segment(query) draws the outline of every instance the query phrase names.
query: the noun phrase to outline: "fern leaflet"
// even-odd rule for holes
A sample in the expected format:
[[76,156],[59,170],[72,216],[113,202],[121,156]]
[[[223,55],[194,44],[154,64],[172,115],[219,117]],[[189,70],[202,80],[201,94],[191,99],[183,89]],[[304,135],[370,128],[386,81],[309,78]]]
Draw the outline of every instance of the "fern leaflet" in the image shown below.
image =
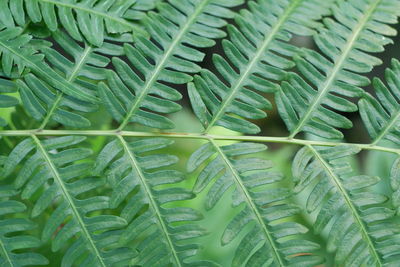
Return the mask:
[[143,232],[148,232],[147,237],[135,246],[139,254],[131,263],[146,266],[153,266],[162,265],[167,262],[178,266],[202,264],[202,262],[186,261],[189,257],[196,253],[197,249],[196,245],[184,245],[182,241],[203,235],[204,231],[192,222],[201,219],[200,215],[192,209],[179,207],[171,208],[163,207],[168,203],[180,200],[186,200],[193,197],[192,193],[181,188],[170,187],[162,189],[161,185],[170,185],[181,181],[185,178],[179,172],[170,170],[156,170],[162,167],[170,166],[178,160],[175,156],[158,154],[142,155],[150,152],[154,152],[171,144],[169,140],[158,138],[144,139],[132,142],[126,141],[124,137],[120,136],[106,145],[99,155],[94,171],[96,173],[102,173],[104,169],[108,168],[107,175],[113,191],[110,201],[110,206],[117,207],[123,203],[125,204],[120,215],[128,221],[129,225],[121,236],[120,241],[125,244],[139,239]]
[[[0,208],[0,265],[7,267],[35,265],[47,265],[49,262],[45,257],[37,253],[29,252],[30,249],[40,246],[40,240],[32,236],[22,233],[37,227],[33,222],[27,219],[14,217],[15,214],[24,212],[28,209],[24,204],[18,201],[9,199],[16,196],[19,193],[12,186],[6,185],[0,185],[0,197],[1,201]],[[20,253],[22,249],[24,252]]]
[[[177,0],[159,5],[160,14],[150,13],[144,23],[148,32],[152,34],[153,41],[137,36],[135,46],[125,45],[125,52],[130,62],[137,71],[133,71],[129,65],[120,59],[112,58],[117,74],[110,75],[109,80],[110,88],[105,84],[100,85],[100,94],[110,113],[120,124],[118,130],[123,130],[131,121],[155,128],[168,129],[173,128],[173,124],[168,118],[154,113],[169,113],[178,111],[181,107],[171,101],[180,100],[181,94],[165,83],[178,84],[185,84],[193,79],[188,73],[196,73],[201,69],[195,62],[201,61],[205,55],[196,49],[215,45],[212,39],[224,37],[224,32],[218,29],[227,23],[222,19],[232,17],[233,13],[227,8],[242,3],[241,0],[230,2],[219,0],[189,1]],[[215,23],[206,23],[206,18],[212,18]],[[146,107],[149,111],[142,110]]]
[[[296,47],[287,43],[291,38],[293,33],[308,35],[313,34],[313,29],[321,26],[315,22],[328,12],[332,1],[305,1],[301,0],[289,1],[262,0],[257,2],[249,1],[250,11],[242,10],[241,15],[234,17],[240,29],[238,29],[229,24],[228,29],[230,40],[223,40],[223,47],[226,54],[231,63],[218,55],[214,55],[213,60],[216,68],[223,79],[219,79],[216,75],[204,69],[201,76],[196,76],[194,85],[190,83],[188,87],[193,109],[205,128],[206,133],[215,125],[221,126],[244,133],[258,133],[260,129],[256,125],[243,119],[261,119],[267,115],[261,109],[268,109],[272,107],[270,102],[256,92],[269,93],[277,91],[277,85],[272,81],[279,81],[285,78],[285,70],[294,66],[293,62],[284,58],[292,55],[296,51]],[[305,17],[301,21],[295,20],[301,15]]]
[[[240,156],[250,155],[267,149],[264,145],[251,143],[239,143],[220,147],[215,141],[211,140],[193,153],[188,162],[188,171],[193,171],[205,164],[201,169],[194,187],[194,192],[198,193],[206,189],[211,182],[212,184],[207,193],[206,209],[211,209],[230,188],[234,188],[233,201],[234,206],[245,204],[241,211],[230,221],[222,236],[221,241],[223,245],[229,244],[242,232],[245,226],[252,222],[256,223],[242,239],[237,249],[231,266],[237,266],[243,264],[247,266],[259,266],[265,264],[269,266],[284,266],[292,264],[307,265],[316,265],[323,262],[322,258],[316,255],[295,257],[306,251],[313,252],[318,250],[319,245],[300,237],[309,230],[299,223],[291,221],[278,221],[284,218],[288,218],[298,212],[297,208],[284,202],[289,198],[290,192],[284,188],[266,188],[267,185],[277,183],[283,179],[281,174],[270,170],[272,162],[254,157],[237,158]],[[289,236],[293,238],[284,240]]]
[[[123,50],[117,45],[113,44],[106,39],[102,46],[97,48],[87,44],[83,48],[75,42],[66,34],[60,31],[56,31],[52,35],[56,45],[58,45],[64,49],[66,55],[61,54],[53,48],[48,45],[41,45],[39,48],[49,65],[61,75],[65,75],[66,82],[71,83],[85,90],[92,92],[97,92],[96,82],[105,80],[107,71],[104,69],[109,63],[110,60],[105,55],[110,55],[114,56],[123,54]],[[41,123],[37,129],[44,129],[51,120],[56,121],[64,125],[79,128],[89,127],[90,123],[86,118],[79,114],[79,112],[92,112],[96,110],[97,106],[85,101],[66,95],[62,92],[57,90],[31,73],[24,76],[24,78],[17,81],[24,106],[29,114]],[[70,61],[66,56],[68,53],[74,60]]]
[[[6,176],[15,169],[16,165],[26,157],[28,158],[20,171],[15,181],[16,188],[22,188],[21,197],[25,199],[35,198],[35,193],[39,190],[45,191],[36,199],[31,216],[36,217],[40,215],[56,201],[57,206],[47,221],[42,232],[42,239],[47,242],[55,234],[52,244],[52,250],[59,251],[70,238],[75,237],[74,241],[65,254],[62,261],[62,266],[73,266],[76,261],[88,266],[106,266],[129,261],[133,254],[128,248],[115,248],[109,253],[113,234],[112,230],[124,227],[127,222],[122,218],[111,215],[88,215],[96,211],[110,208],[108,198],[97,196],[85,199],[81,199],[79,195],[94,189],[102,184],[102,180],[98,178],[78,178],[88,173],[88,163],[74,164],[75,161],[85,159],[92,151],[81,148],[69,148],[80,143],[86,138],[78,137],[64,137],[49,139],[41,142],[35,135],[31,138],[26,139],[16,146],[4,164],[3,173]],[[32,151],[36,151],[32,156],[28,156]],[[57,153],[49,153],[55,149]],[[62,225],[61,231],[56,230]],[[53,180],[52,184],[48,183]]]
[[377,100],[368,94],[364,98],[359,101],[359,109],[365,125],[370,135],[373,139],[372,144],[377,144],[384,139],[389,140],[396,144],[400,144],[400,133],[398,130],[398,124],[400,116],[399,89],[400,91],[400,61],[393,59],[392,62],[392,69],[387,69],[385,73],[386,79],[389,87],[386,86],[380,79],[376,78],[372,81],[377,95]]
[[397,32],[386,24],[396,23],[399,2],[391,0],[370,0],[366,1],[352,0],[339,2],[333,9],[334,20],[330,18],[324,19],[325,26],[315,38],[316,43],[323,54],[310,50],[305,49],[294,59],[299,70],[309,83],[296,74],[290,74],[288,81],[283,83],[277,94],[277,105],[281,115],[290,131],[290,138],[294,137],[300,132],[305,131],[324,138],[333,139],[340,139],[344,136],[337,128],[351,128],[352,124],[350,120],[337,112],[355,112],[357,107],[344,97],[361,97],[365,92],[359,87],[369,85],[369,79],[360,74],[368,72],[376,65],[381,63],[380,59],[367,53],[379,52],[384,50],[383,46],[392,42],[387,36],[394,36]]
[[[388,197],[371,191],[367,192],[363,190],[378,184],[379,178],[370,176],[354,176],[353,171],[349,163],[349,157],[358,153],[359,149],[349,146],[340,146],[333,148],[320,148],[307,145],[298,152],[293,163],[293,175],[297,184],[295,190],[299,192],[308,188],[309,192],[305,208],[309,212],[313,212],[319,207],[319,211],[314,223],[314,230],[319,233],[326,228],[329,233],[328,250],[336,252],[335,263],[345,266],[360,266],[364,265],[375,266],[385,266],[399,256],[391,253],[387,248],[391,246],[392,234],[398,231],[396,226],[389,221],[394,215],[393,209],[382,206]],[[380,232],[381,227],[386,227],[387,231],[383,233]]]

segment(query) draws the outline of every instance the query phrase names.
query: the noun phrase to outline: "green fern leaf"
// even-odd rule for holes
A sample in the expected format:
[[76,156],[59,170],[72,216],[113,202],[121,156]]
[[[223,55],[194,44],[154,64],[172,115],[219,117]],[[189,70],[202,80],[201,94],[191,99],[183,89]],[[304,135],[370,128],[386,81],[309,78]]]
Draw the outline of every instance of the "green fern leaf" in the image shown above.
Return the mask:
[[59,23],[76,41],[83,41],[83,37],[90,43],[96,46],[102,46],[104,38],[104,33],[121,33],[133,31],[136,34],[146,35],[145,31],[136,24],[124,18],[125,12],[134,7],[136,0],[120,1],[122,0],[103,0],[99,1],[95,0],[85,1],[74,0],[70,1],[58,0],[24,0],[22,1],[6,0],[1,3],[0,21],[7,27],[13,27],[16,25],[23,27],[27,22],[25,16],[26,14],[33,23],[37,23],[44,21],[48,29],[55,32],[59,27]]
[[47,265],[49,262],[45,257],[38,253],[30,252],[31,249],[41,246],[40,240],[32,236],[25,234],[24,232],[35,228],[37,226],[31,221],[24,218],[17,218],[15,215],[26,211],[26,206],[22,203],[18,201],[9,199],[15,196],[19,193],[13,187],[1,185],[0,188],[0,200],[1,198],[0,207],[0,266],[9,267],[35,266],[40,265]]
[[[366,266],[397,267],[400,261],[400,182],[400,124],[400,62],[395,58],[383,78],[374,78],[372,94],[362,88],[370,83],[369,77],[374,67],[386,61],[377,57],[397,32],[390,24],[396,24],[400,15],[400,0],[21,0],[1,0],[0,8],[0,266],[26,266],[30,265],[107,267],[146,266],[312,266],[325,265],[352,267]],[[257,121],[266,118],[268,109],[277,106],[276,120],[282,119],[289,131],[289,136],[248,136],[262,131]],[[342,131],[361,119],[347,115],[358,110],[371,138],[371,143],[338,141],[344,137]],[[262,143],[275,143],[274,149],[287,144],[282,150],[265,151],[266,147]],[[180,106],[189,100],[196,119]],[[190,154],[186,175],[180,172],[183,160]],[[175,120],[180,123],[174,133],[161,130],[175,128]],[[215,223],[210,234],[202,226]],[[288,145],[302,147],[293,159],[295,150]],[[301,134],[311,135],[310,139],[295,138]],[[193,154],[190,146],[200,146]],[[279,122],[272,130],[279,133]],[[186,85],[187,93],[178,91]],[[172,147],[172,139],[180,141]],[[265,158],[273,158],[277,165]]]
[[[8,77],[16,76],[21,75],[25,68],[37,64],[43,59],[43,55],[37,54],[35,50],[27,45],[31,39],[30,35],[22,34],[22,28],[1,28],[0,33],[1,71]],[[14,65],[18,66],[16,71]]]
[[139,239],[142,234],[146,232],[146,238],[136,244],[135,248],[139,253],[137,257],[132,260],[131,264],[143,266],[156,266],[172,264],[176,266],[182,266],[188,264],[193,267],[204,263],[191,261],[190,257],[194,255],[198,249],[196,245],[181,244],[184,240],[202,236],[205,232],[192,222],[202,218],[196,211],[189,208],[169,208],[163,207],[168,203],[193,198],[192,193],[180,188],[170,187],[161,189],[161,185],[172,185],[183,180],[184,176],[180,172],[169,170],[156,170],[162,167],[170,166],[178,160],[175,156],[156,154],[148,155],[148,152],[154,152],[170,145],[171,141],[159,138],[144,139],[128,143],[122,136],[106,145],[99,155],[94,171],[95,174],[103,173],[105,169],[113,191],[110,201],[111,207],[117,207],[123,203],[121,216],[130,223],[120,238],[120,242],[125,244]]
[[[57,203],[57,207],[52,213],[46,222],[42,234],[43,241],[49,241],[55,235],[51,243],[53,252],[61,249],[67,241],[74,237],[74,241],[65,254],[62,261],[62,266],[73,266],[77,260],[84,266],[100,266],[123,265],[127,263],[134,254],[127,248],[110,248],[117,241],[114,236],[119,236],[115,230],[125,227],[127,223],[123,218],[111,215],[89,215],[96,211],[104,210],[109,208],[109,201],[107,197],[98,196],[82,199],[80,195],[101,186],[104,180],[87,176],[91,163],[74,163],[87,157],[92,151],[81,148],[69,148],[80,143],[86,138],[78,137],[64,137],[49,139],[42,141],[33,135],[32,139],[26,139],[16,146],[7,159],[2,172],[6,176],[11,173],[20,162],[25,158],[27,159],[20,170],[14,183],[17,188],[22,188],[21,197],[25,199],[35,199],[31,217],[36,217],[40,215],[53,204]],[[35,197],[35,193],[43,189],[39,197]],[[52,184],[48,183],[53,180]],[[34,151],[33,155],[29,156]]]
[[181,99],[181,94],[168,84],[184,84],[192,80],[190,73],[197,73],[201,69],[196,63],[203,60],[204,54],[197,49],[202,48],[214,46],[213,39],[225,37],[225,33],[220,28],[226,25],[224,18],[232,18],[233,12],[226,8],[241,4],[242,0],[229,1],[215,0],[206,0],[202,1],[196,0],[173,0],[168,3],[163,3],[158,6],[159,14],[151,12],[143,22],[147,30],[152,35],[153,41],[138,36],[135,41],[135,46],[125,45],[125,52],[133,69],[125,62],[117,58],[113,58],[113,63],[117,74],[111,74],[108,81],[109,86],[103,83],[100,87],[100,95],[114,119],[120,122],[119,130],[124,129],[129,122],[135,122],[149,127],[165,129],[174,128],[173,123],[166,117],[155,113],[171,113],[179,110],[180,106],[172,102]]
[[[398,257],[397,253],[392,253],[390,247],[399,243],[392,235],[400,231],[397,226],[389,220],[395,215],[393,210],[382,205],[388,197],[365,189],[370,188],[379,182],[379,178],[368,176],[359,176],[355,175],[349,163],[349,157],[358,153],[359,149],[349,146],[341,146],[333,148],[321,148],[310,146],[306,146],[297,153],[293,163],[293,174],[296,184],[295,191],[300,192],[307,189],[308,195],[306,206],[308,212],[314,212],[319,208],[314,224],[315,231],[319,233],[325,229],[328,233],[328,250],[335,251],[335,264],[342,266],[391,266],[391,262]],[[384,227],[386,231],[381,232]]]
[[377,144],[384,139],[389,140],[396,144],[400,144],[400,133],[399,129],[400,107],[399,97],[400,93],[400,62],[394,58],[392,61],[392,68],[386,70],[385,75],[388,84],[388,88],[379,78],[374,78],[373,83],[377,97],[376,99],[369,95],[369,94],[359,101],[359,107],[361,116],[368,131],[372,139],[373,139],[372,144]]
[[243,205],[241,211],[230,221],[223,234],[221,240],[222,245],[228,245],[241,234],[246,225],[253,223],[252,229],[242,239],[235,253],[232,266],[261,266],[268,262],[267,266],[313,266],[323,262],[323,258],[317,255],[295,257],[304,253],[313,253],[319,249],[319,245],[307,240],[300,236],[309,230],[304,226],[288,219],[300,210],[287,202],[291,192],[287,188],[274,187],[265,189],[267,185],[276,183],[284,179],[281,174],[271,170],[272,162],[254,157],[239,157],[263,151],[267,148],[262,144],[248,143],[239,143],[220,147],[215,141],[210,141],[194,152],[188,162],[188,171],[193,171],[204,165],[199,174],[194,189],[194,193],[200,193],[213,183],[207,193],[206,209],[212,209],[221,198],[229,189],[234,188],[233,199],[233,206]]
[[341,1],[333,7],[334,18],[325,18],[324,22],[326,29],[322,29],[314,38],[322,54],[312,50],[303,49],[299,56],[295,57],[296,66],[305,79],[296,74],[290,74],[287,82],[283,82],[281,88],[277,94],[277,105],[280,113],[290,131],[290,137],[294,137],[300,132],[307,132],[327,139],[341,139],[344,135],[336,128],[352,128],[352,122],[338,112],[354,112],[358,108],[345,97],[361,97],[365,92],[360,88],[369,84],[369,79],[361,74],[370,72],[375,65],[381,64],[381,60],[369,54],[383,51],[385,46],[393,41],[385,36],[396,36],[396,31],[386,24],[392,24],[397,22],[397,16],[400,4],[397,0],[370,0],[366,1],[352,0],[349,1]]
[[[56,45],[62,47],[65,52],[62,54],[58,51],[48,46],[41,46],[39,48],[49,65],[61,75],[65,75],[66,81],[80,87],[82,91],[97,92],[96,83],[106,79],[106,70],[103,68],[107,67],[110,61],[106,56],[118,56],[123,55],[123,51],[119,46],[112,43],[106,39],[102,46],[97,48],[87,44],[83,48],[66,34],[60,31],[56,31],[52,35]],[[90,123],[86,118],[78,113],[86,113],[95,111],[98,106],[66,95],[62,92],[58,91],[48,84],[32,74],[27,74],[23,80],[17,80],[23,104],[28,113],[35,119],[41,123],[38,129],[44,129],[51,120],[53,120],[66,126],[81,128],[89,127]],[[72,57],[74,61],[68,60],[67,55]]]
[[[42,80],[52,86],[64,93],[83,101],[96,102],[97,100],[95,93],[88,90],[84,90],[81,88],[62,77],[59,73],[55,72],[50,66],[43,61],[43,55],[38,53],[30,43],[31,37],[26,34],[22,34],[22,28],[10,28],[0,31],[0,48],[2,60],[2,70],[7,77],[14,77],[16,78],[21,75],[23,70],[27,67]],[[18,67],[18,75],[12,75],[12,72],[14,64]]]
[[[287,70],[294,66],[294,63],[286,58],[292,56],[297,47],[287,43],[291,38],[293,34],[310,35],[314,33],[314,29],[320,26],[316,21],[329,12],[329,7],[333,1],[306,1],[300,0],[288,1],[262,0],[257,2],[253,1],[248,2],[250,10],[242,10],[241,14],[235,17],[235,21],[239,25],[239,29],[231,25],[228,25],[230,40],[223,40],[223,48],[229,61],[218,55],[214,55],[213,62],[221,78],[207,70],[203,70],[200,76],[195,77],[195,86],[201,98],[191,95],[191,101],[196,114],[200,119],[207,133],[214,126],[219,125],[235,131],[246,133],[257,133],[261,130],[254,123],[244,120],[249,119],[253,120],[265,118],[266,114],[262,109],[270,109],[273,105],[258,93],[274,93],[278,87],[274,82],[284,79]],[[298,16],[302,16],[302,20],[298,20]],[[189,88],[194,86],[189,83]]]

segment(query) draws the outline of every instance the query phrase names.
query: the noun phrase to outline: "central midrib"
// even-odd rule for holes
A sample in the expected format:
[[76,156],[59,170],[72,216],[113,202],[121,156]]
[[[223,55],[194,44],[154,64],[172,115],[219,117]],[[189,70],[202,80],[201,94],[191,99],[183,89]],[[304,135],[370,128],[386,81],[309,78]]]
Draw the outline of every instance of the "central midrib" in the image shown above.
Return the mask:
[[367,12],[364,16],[360,21],[355,29],[351,38],[347,42],[345,46],[342,54],[338,61],[335,63],[334,67],[327,76],[329,77],[323,85],[321,90],[318,91],[317,98],[299,122],[296,128],[292,132],[289,136],[289,138],[293,138],[302,130],[305,125],[310,119],[314,112],[319,106],[326,95],[329,93],[331,85],[336,81],[336,76],[342,68],[342,66],[347,58],[359,36],[365,25],[381,1],[382,0],[377,0],[374,4],[370,6]]
[[258,63],[260,58],[263,54],[265,50],[276,37],[276,35],[293,11],[302,0],[293,0],[279,19],[278,23],[275,24],[271,31],[266,37],[256,53],[242,74],[240,78],[230,92],[228,97],[222,101],[221,106],[219,110],[213,117],[211,121],[203,133],[208,133],[214,125],[220,118],[224,114],[226,109],[233,101],[236,97],[236,95],[241,88],[243,83],[245,82],[248,76],[252,74],[253,67]]
[[177,45],[181,43],[182,39],[190,28],[191,25],[195,22],[197,17],[201,14],[203,10],[206,6],[211,0],[204,0],[196,9],[194,13],[190,16],[187,22],[184,27],[183,27],[170,45],[168,49],[165,53],[155,69],[152,74],[150,79],[146,82],[143,88],[138,96],[136,96],[135,100],[126,116],[117,130],[123,130],[128,123],[131,118],[140,107],[140,105],[143,100],[147,95],[147,94],[150,89],[158,79],[159,74],[163,70],[166,63],[170,56],[172,56],[175,49]]

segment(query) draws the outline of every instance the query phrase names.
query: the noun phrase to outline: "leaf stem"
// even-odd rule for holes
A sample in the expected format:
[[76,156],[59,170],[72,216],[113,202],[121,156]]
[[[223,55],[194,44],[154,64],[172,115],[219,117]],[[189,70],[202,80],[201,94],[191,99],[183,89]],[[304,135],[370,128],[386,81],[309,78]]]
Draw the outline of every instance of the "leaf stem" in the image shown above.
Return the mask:
[[392,148],[378,145],[357,143],[335,142],[325,141],[307,140],[284,137],[258,136],[240,136],[218,135],[195,133],[168,133],[125,131],[107,130],[5,130],[0,132],[0,136],[8,136],[12,137],[21,136],[63,136],[70,135],[93,136],[112,136],[135,137],[162,137],[166,138],[189,139],[215,140],[224,141],[244,141],[270,143],[279,143],[306,146],[306,145],[319,146],[332,147],[344,145],[354,146],[364,150],[372,150],[392,153],[400,155],[400,148]]

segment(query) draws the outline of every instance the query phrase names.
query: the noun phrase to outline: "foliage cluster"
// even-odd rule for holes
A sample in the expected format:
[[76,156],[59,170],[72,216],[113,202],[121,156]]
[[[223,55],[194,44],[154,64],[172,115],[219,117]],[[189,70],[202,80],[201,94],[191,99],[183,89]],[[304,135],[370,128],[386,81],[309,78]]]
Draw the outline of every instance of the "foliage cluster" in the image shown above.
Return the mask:
[[[383,77],[370,78],[375,67],[386,62],[380,55],[387,45],[393,45],[400,8],[400,0],[80,0],[1,0],[0,8],[0,266],[83,266],[88,267],[129,266],[380,266],[400,266],[400,62],[393,57]],[[358,115],[371,142],[355,142],[346,142],[346,133],[357,130],[353,125]],[[286,126],[287,134],[269,137],[267,113],[277,117]],[[360,154],[368,160],[369,168],[359,163]],[[266,143],[278,149],[267,150]]]

